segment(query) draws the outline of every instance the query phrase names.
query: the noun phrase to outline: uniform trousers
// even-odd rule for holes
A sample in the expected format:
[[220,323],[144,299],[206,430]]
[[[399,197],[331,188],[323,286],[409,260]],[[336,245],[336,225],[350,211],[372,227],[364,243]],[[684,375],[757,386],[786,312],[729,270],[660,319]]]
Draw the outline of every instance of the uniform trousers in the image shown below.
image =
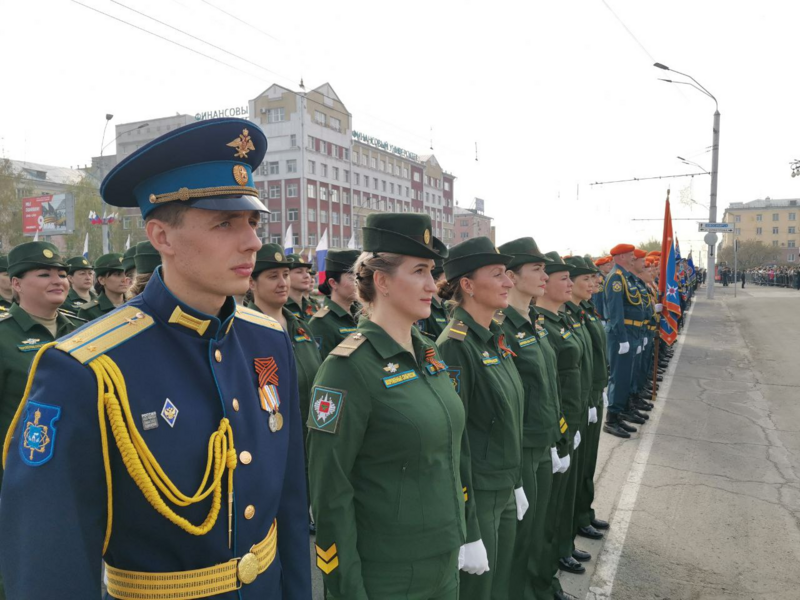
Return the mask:
[[583,449],[585,443],[585,451],[581,461],[582,469],[577,493],[575,519],[576,528],[587,527],[596,516],[592,507],[595,493],[594,486],[594,477],[597,463],[600,434],[602,428],[603,416],[602,390],[593,392],[593,404],[597,406],[597,422],[586,426],[585,436],[579,449]]
[[608,413],[616,415],[627,410],[631,391],[633,372],[637,346],[639,342],[636,329],[631,326],[626,326],[626,330],[630,348],[626,354],[619,354],[620,343],[613,334],[612,330],[608,329],[608,353],[610,365],[610,374],[608,391],[609,401]]

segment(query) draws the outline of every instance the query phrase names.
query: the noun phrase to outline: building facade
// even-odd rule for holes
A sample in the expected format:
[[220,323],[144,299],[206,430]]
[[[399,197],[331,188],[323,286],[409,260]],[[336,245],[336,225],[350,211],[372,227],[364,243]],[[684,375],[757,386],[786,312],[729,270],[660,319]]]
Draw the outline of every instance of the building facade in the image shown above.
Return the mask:
[[476,208],[465,209],[460,207],[455,207],[455,220],[454,227],[455,243],[459,243],[468,239],[482,236],[489,237],[495,244],[495,230],[492,224],[492,218],[483,214],[483,200],[476,199]]
[[800,224],[797,219],[800,212],[800,199],[773,200],[768,197],[762,200],[731,203],[725,211],[723,221],[734,225],[734,233],[723,234],[723,247],[732,246],[734,237],[741,241],[759,241],[780,251],[779,260],[788,263],[797,263],[800,250]]

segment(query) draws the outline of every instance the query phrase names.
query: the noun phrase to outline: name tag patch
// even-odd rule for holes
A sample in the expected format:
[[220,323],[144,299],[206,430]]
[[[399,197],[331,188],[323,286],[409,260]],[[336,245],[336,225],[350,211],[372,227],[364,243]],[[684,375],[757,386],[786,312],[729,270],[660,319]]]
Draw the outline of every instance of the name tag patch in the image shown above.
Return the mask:
[[410,370],[386,377],[385,376],[382,380],[387,389],[418,379],[418,375],[415,370]]
[[537,343],[538,340],[537,340],[536,336],[530,336],[530,337],[522,339],[519,340],[519,344],[521,348]]
[[346,334],[348,334],[353,333],[357,331],[357,327],[341,327],[343,328],[339,328],[339,333]]
[[499,364],[499,358],[496,356],[489,356],[487,357],[482,357],[482,361],[484,365],[489,366],[493,366]]

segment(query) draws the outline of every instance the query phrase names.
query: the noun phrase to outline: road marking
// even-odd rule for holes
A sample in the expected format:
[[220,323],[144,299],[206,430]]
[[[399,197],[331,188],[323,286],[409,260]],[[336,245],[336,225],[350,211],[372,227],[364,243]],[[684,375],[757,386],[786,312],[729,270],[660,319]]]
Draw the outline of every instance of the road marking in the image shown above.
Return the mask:
[[678,340],[673,358],[663,380],[661,391],[646,428],[641,430],[638,448],[624,485],[609,529],[606,534],[606,539],[592,579],[600,585],[590,586],[585,600],[610,600],[617,571],[631,519],[660,420],[679,361],[683,345],[689,330],[689,325],[695,304],[693,303],[686,316],[683,333]]

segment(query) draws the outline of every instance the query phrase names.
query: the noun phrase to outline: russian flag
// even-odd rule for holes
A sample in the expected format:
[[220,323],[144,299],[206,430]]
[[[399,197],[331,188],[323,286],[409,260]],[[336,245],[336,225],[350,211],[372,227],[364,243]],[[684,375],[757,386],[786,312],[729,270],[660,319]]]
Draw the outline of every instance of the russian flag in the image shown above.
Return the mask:
[[83,257],[88,260],[89,256],[89,235],[87,231],[85,238],[83,252]]
[[283,242],[284,252],[287,256],[293,253],[293,226],[294,225],[290,224],[285,234]]
[[318,274],[318,284],[322,283],[326,280],[325,265],[325,260],[328,249],[328,243],[327,230],[326,228],[316,248],[316,263]]

